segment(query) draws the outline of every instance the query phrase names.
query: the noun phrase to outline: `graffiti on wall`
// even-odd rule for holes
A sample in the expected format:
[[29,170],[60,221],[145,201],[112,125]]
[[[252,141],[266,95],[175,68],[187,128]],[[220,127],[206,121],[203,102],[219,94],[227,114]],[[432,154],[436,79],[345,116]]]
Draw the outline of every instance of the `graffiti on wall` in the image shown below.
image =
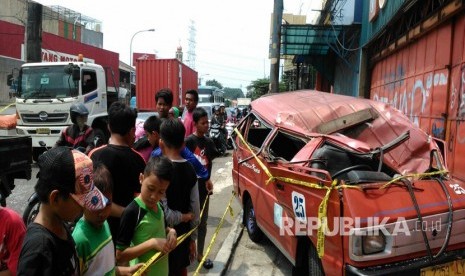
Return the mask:
[[[398,109],[411,119],[415,125],[419,126],[419,116],[425,112],[429,99],[432,95],[432,87],[446,86],[448,82],[448,73],[440,72],[438,73],[428,73],[425,79],[416,79],[412,87],[409,88],[404,86],[403,91],[396,91],[396,88],[387,95],[381,95],[375,91],[372,95],[372,100],[378,101],[389,104]],[[415,106],[420,102],[420,110],[416,109]],[[397,89],[402,86],[398,85]],[[444,134],[438,135],[443,137]]]
[[456,104],[458,104],[457,109],[457,117],[464,117],[465,113],[465,66],[461,66],[461,75],[458,86],[455,82],[452,82],[451,93],[450,102],[450,106],[449,108],[452,114],[455,113],[454,110],[456,108]]
[[461,133],[465,130],[464,126],[465,108],[465,66],[460,67],[460,76],[451,83],[451,88],[449,108],[449,114],[456,114],[457,126],[455,136],[451,135],[449,140],[449,144],[453,144],[454,137],[458,144],[465,144],[465,133]]

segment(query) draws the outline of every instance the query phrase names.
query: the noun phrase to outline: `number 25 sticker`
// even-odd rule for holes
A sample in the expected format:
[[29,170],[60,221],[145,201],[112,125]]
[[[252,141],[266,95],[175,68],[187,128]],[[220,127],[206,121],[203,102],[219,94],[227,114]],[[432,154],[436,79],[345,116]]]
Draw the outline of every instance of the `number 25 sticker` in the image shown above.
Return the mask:
[[306,222],[306,216],[305,209],[306,211],[305,199],[304,195],[301,194],[297,192],[293,191],[292,194],[292,202],[294,214],[296,218],[297,219],[303,222]]

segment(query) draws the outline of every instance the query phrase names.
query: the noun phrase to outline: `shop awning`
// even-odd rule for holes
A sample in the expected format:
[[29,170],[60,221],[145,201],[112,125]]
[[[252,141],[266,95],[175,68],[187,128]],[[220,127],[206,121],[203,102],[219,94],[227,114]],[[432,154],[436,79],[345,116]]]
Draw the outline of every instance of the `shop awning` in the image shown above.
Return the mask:
[[289,25],[285,24],[281,26],[281,55],[326,55],[330,48],[330,44],[337,44],[337,39],[342,29],[343,25],[311,25],[307,24],[303,25]]

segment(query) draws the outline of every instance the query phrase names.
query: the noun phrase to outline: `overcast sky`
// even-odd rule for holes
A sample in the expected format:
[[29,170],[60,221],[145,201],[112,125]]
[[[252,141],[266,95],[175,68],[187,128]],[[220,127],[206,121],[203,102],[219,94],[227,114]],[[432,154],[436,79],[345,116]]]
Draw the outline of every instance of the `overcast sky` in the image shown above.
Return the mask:
[[[193,1],[185,0],[160,1],[154,0],[112,1],[94,0],[34,0],[45,5],[60,5],[102,22],[102,31],[104,35],[104,49],[119,53],[121,61],[129,63],[130,44],[131,38],[137,31],[154,28],[156,32],[143,32],[136,35],[133,40],[132,47],[133,52],[155,53],[159,58],[174,58],[176,49],[179,45],[183,48],[185,64],[187,59],[189,32],[189,27],[193,20],[195,28],[195,52],[196,56],[195,69],[203,80],[217,79],[224,87],[241,88],[245,91],[247,86],[254,80],[265,77],[269,77],[270,72],[268,54],[270,35],[270,19],[273,8],[273,0],[197,0]],[[321,9],[320,0],[284,0],[284,12],[298,14],[307,15],[309,24],[316,13],[311,9]]]

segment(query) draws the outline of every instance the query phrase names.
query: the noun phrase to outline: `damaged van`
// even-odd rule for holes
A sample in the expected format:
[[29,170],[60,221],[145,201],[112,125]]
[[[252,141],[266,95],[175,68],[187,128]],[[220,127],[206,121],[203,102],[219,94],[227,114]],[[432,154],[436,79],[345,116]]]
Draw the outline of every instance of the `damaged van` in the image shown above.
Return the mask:
[[236,195],[243,207],[243,222],[251,239],[257,243],[265,234],[294,266],[294,275],[458,275],[465,272],[465,185],[448,175],[443,142],[432,137],[416,126],[399,111],[385,104],[365,99],[307,90],[266,95],[252,102],[250,112],[237,126],[233,135],[234,146],[232,175]]

